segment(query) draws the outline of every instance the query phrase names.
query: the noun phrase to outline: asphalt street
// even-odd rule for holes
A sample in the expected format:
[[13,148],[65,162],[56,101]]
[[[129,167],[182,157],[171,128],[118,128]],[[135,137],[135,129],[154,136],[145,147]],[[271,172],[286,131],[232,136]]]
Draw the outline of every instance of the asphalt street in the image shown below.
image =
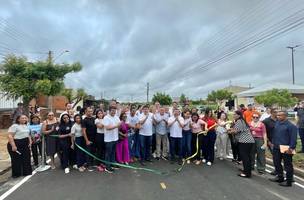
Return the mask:
[[291,188],[283,188],[269,181],[270,175],[255,175],[250,179],[239,178],[237,175],[238,171],[238,167],[230,161],[218,161],[211,167],[204,165],[197,166],[193,164],[186,165],[181,173],[174,170],[179,165],[173,165],[165,161],[155,161],[147,166],[147,167],[164,171],[169,171],[169,175],[159,175],[142,171],[138,171],[127,169],[119,169],[113,174],[101,173],[96,171],[81,173],[72,169],[71,174],[64,174],[63,170],[57,169],[35,174],[26,182],[17,189],[5,199],[10,200],[28,199],[33,200],[92,200],[109,199],[114,200],[118,199],[131,200],[143,199],[148,200],[160,200],[164,199],[173,200],[178,200],[182,199],[193,200],[205,199],[210,200],[220,200],[224,199],[237,200],[260,200],[294,199],[299,200],[304,198],[304,189],[295,185]]

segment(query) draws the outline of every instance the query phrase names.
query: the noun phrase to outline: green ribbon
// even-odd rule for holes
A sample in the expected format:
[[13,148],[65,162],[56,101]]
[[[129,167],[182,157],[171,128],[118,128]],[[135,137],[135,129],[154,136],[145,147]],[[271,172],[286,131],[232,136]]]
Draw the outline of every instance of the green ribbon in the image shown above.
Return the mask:
[[[93,154],[87,151],[87,150],[80,146],[75,142],[75,146],[88,155],[101,162],[106,164],[113,165],[125,168],[127,168],[135,170],[140,170],[149,172],[154,173],[160,175],[165,175],[169,174],[167,172],[163,172],[156,170],[147,168],[131,166],[132,165],[127,165],[114,162],[110,162],[105,160],[103,160],[99,158]],[[55,137],[59,138],[59,135],[50,135],[48,136]]]

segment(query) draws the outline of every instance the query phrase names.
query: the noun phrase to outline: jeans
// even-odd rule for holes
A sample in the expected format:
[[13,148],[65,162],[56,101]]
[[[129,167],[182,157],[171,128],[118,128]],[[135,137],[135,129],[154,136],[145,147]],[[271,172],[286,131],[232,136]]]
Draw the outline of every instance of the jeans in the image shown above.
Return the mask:
[[[81,167],[84,166],[84,165],[86,161],[86,157],[84,152],[77,147],[75,146],[76,155],[76,159],[77,167]],[[83,137],[76,137],[75,139],[75,143],[80,146],[80,147],[85,148],[85,142]]]
[[[94,154],[95,156],[96,148],[96,143],[95,141],[96,137],[95,135],[93,136],[88,135],[89,142],[90,140],[92,143],[86,147],[86,150],[92,154]],[[86,156],[88,167],[95,165],[94,164],[94,158],[88,155]]]
[[276,170],[278,177],[283,179],[284,175],[283,174],[283,168],[281,163],[283,159],[284,166],[286,173],[286,177],[287,183],[291,183],[293,179],[294,169],[293,170],[292,157],[294,155],[285,154],[281,153],[279,148],[274,148],[273,151],[273,158],[275,166],[275,170]]
[[302,147],[301,152],[304,153],[304,128],[299,128],[298,131],[299,131],[299,135],[301,142]]
[[135,142],[136,136],[135,134],[129,134],[128,137],[129,150],[129,154],[130,158],[132,158],[136,156],[136,146]]
[[176,155],[180,158],[178,159],[182,159],[182,138],[178,138],[170,137],[170,151],[171,159],[174,160]]
[[[105,142],[105,161],[112,162],[112,163],[116,162],[115,158],[116,152],[116,145],[117,141],[114,141],[110,142]],[[106,163],[106,167],[108,168],[112,166],[111,165],[110,163]]]
[[243,165],[243,172],[246,176],[251,177],[251,169],[252,171],[251,164],[251,156],[250,156],[254,143],[238,143],[239,151],[240,155]]
[[234,136],[230,134],[229,133],[230,144],[231,142],[231,147],[233,155],[233,159],[239,161],[241,161],[241,159],[239,151],[238,142],[236,142]]
[[152,159],[151,158],[151,150],[152,140],[152,136],[149,136],[139,135],[140,149],[140,153],[141,161],[148,160]]
[[192,133],[192,137],[191,142],[192,143],[191,147],[192,151],[192,155],[196,153],[197,152],[196,156],[195,157],[196,160],[200,160],[201,158],[201,154],[202,146],[203,138],[204,136],[202,134],[198,135],[196,133]]
[[257,170],[260,171],[265,171],[266,167],[265,149],[261,149],[261,148],[264,143],[264,139],[262,138],[254,138],[255,140],[254,147],[252,148],[251,157],[251,168],[254,169],[255,161],[256,159],[257,161]]
[[183,130],[182,144],[182,148],[183,152],[182,154],[184,158],[190,157],[192,154],[192,148],[191,150],[192,143],[191,145],[192,141],[192,131],[190,130],[185,131]]
[[214,159],[214,149],[216,138],[216,134],[214,130],[210,130],[205,137],[204,135],[203,138],[202,147],[202,151],[204,158],[208,163],[208,161],[212,163],[213,163]]
[[60,153],[60,157],[61,165],[62,169],[63,169],[67,168],[71,163],[72,165],[71,154],[71,150],[72,152],[70,139],[69,137],[67,138],[61,138],[59,139]]
[[[32,152],[32,156],[34,161],[35,166],[38,166],[39,162],[38,159],[38,155],[39,155],[43,156],[42,155],[42,142],[37,142],[39,143],[33,143],[31,148]],[[39,150],[39,154],[38,154],[38,150]]]
[[101,159],[104,159],[105,155],[105,147],[104,138],[104,134],[97,133],[96,136],[95,140],[96,144],[96,147],[97,157]]

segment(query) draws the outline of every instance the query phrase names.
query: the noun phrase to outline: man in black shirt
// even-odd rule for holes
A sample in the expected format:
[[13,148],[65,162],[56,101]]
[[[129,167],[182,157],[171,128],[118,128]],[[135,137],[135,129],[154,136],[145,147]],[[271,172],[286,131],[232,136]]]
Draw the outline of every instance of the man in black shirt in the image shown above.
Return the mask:
[[[266,128],[267,136],[267,145],[271,153],[272,155],[273,153],[273,144],[271,143],[274,130],[275,124],[277,120],[277,110],[273,108],[272,108],[270,112],[271,116],[262,121],[263,122]],[[277,174],[274,169],[274,171],[271,172],[271,175],[275,175]]]
[[[97,129],[97,128],[95,124],[95,119],[93,116],[93,109],[89,107],[88,107],[86,111],[86,116],[83,121],[82,124],[82,130],[86,145],[87,145],[87,149],[90,153],[94,154],[96,150],[95,144],[95,140]],[[88,156],[87,159],[88,169],[89,171],[93,171],[93,169],[92,167],[94,163],[94,159],[92,157]]]

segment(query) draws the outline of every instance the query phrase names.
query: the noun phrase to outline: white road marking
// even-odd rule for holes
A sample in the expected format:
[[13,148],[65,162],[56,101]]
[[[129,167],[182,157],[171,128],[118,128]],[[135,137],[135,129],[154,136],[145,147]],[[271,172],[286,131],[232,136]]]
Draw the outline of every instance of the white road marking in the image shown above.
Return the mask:
[[265,188],[265,190],[266,190],[272,194],[283,200],[289,200],[289,198],[287,198],[269,189]]
[[[3,194],[0,196],[0,200],[3,200],[11,194],[16,190],[23,184],[27,181],[33,176],[37,173],[36,168],[32,173],[32,175],[29,175],[25,177],[19,182]],[[47,163],[51,162],[50,161],[50,160],[51,159],[47,160]],[[55,156],[56,159],[57,155],[57,153]]]
[[[294,175],[295,178],[299,179],[299,180],[304,182],[304,179],[298,176]],[[266,166],[272,169],[275,169],[273,166],[266,164]]]

